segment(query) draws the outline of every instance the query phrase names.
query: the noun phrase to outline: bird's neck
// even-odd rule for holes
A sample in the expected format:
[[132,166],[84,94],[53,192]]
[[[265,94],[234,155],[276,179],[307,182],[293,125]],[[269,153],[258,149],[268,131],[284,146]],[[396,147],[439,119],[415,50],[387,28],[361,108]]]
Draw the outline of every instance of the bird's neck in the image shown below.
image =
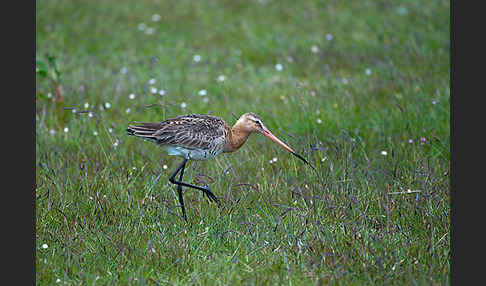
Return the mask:
[[237,122],[232,128],[232,129],[227,131],[229,131],[229,143],[225,149],[224,151],[227,152],[233,152],[239,149],[246,141],[251,133],[245,128]]

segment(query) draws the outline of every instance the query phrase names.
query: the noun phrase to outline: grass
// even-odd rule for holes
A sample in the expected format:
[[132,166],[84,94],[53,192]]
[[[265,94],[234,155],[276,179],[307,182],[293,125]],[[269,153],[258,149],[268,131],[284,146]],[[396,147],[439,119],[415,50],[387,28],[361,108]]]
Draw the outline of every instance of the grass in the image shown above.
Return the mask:
[[[129,285],[249,285],[372,285],[376,284],[429,285],[449,284],[450,265],[449,126],[449,1],[409,1],[397,3],[376,1],[147,1],[46,1],[36,4],[36,56],[41,62],[54,55],[62,77],[63,103],[53,104],[55,89],[44,77],[36,77],[36,253],[36,284]],[[315,164],[319,177],[310,168],[262,136],[252,135],[243,149],[208,162],[189,162],[184,181],[209,185],[222,202],[219,209],[199,192],[188,189],[184,193],[189,223],[183,222],[174,186],[167,179],[181,160],[168,156],[154,145],[125,135],[126,124],[136,121],[159,121],[185,113],[213,113],[233,125],[235,118],[248,111],[261,115],[268,129]],[[164,95],[152,94],[151,87],[166,91]],[[158,21],[151,20],[154,14],[161,15]],[[205,88],[206,97],[197,93]]]

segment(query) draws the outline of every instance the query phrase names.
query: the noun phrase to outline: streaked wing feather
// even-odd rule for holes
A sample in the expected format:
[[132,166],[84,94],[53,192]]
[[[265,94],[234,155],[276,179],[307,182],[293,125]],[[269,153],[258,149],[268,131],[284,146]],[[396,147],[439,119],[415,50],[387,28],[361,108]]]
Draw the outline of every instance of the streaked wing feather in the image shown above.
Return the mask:
[[220,144],[225,136],[226,130],[226,123],[221,119],[217,117],[208,115],[189,114],[169,119],[159,123],[137,122],[139,124],[135,126],[130,125],[127,130],[127,134],[148,138],[153,140],[160,145],[169,145],[182,147],[188,149],[210,149],[216,144]]

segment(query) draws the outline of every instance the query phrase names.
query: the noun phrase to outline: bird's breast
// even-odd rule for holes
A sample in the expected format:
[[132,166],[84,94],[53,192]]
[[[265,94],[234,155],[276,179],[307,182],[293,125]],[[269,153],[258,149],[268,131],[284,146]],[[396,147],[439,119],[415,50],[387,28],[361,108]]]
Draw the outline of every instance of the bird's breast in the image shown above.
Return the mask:
[[168,152],[168,155],[173,156],[178,156],[184,158],[196,160],[204,160],[211,159],[215,157],[220,154],[222,150],[218,149],[190,149],[178,146],[169,146],[167,145],[162,147]]

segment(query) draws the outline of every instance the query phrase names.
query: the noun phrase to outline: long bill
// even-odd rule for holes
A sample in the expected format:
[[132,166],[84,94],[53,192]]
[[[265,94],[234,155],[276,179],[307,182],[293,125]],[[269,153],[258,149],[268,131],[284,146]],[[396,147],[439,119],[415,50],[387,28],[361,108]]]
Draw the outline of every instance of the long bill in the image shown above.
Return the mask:
[[299,154],[297,153],[291,148],[284,143],[270,132],[268,129],[264,128],[261,132],[262,134],[281,146],[288,151],[309,165],[314,169],[314,167],[303,157]]

